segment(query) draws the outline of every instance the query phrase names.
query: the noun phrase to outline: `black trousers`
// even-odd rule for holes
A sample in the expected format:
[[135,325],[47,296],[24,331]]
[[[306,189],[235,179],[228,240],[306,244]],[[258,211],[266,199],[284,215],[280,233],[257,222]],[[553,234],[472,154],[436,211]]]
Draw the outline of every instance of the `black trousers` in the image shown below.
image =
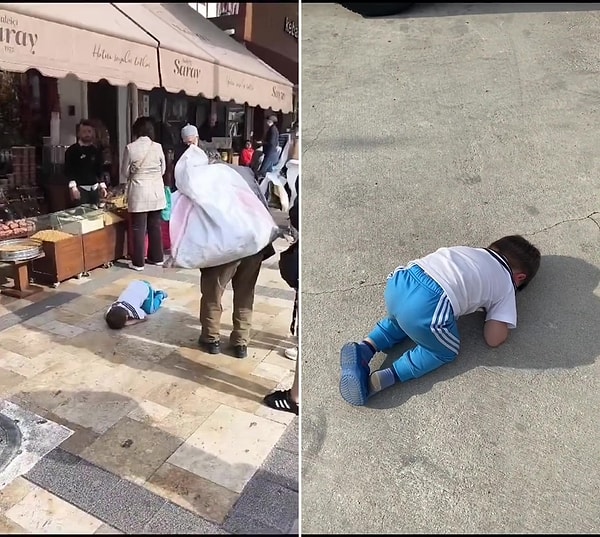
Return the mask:
[[147,232],[148,238],[148,261],[151,263],[158,263],[164,260],[161,227],[162,223],[161,210],[137,213],[130,213],[131,221],[131,229],[133,237],[133,250],[130,254],[133,266],[142,267],[145,265],[145,238]]

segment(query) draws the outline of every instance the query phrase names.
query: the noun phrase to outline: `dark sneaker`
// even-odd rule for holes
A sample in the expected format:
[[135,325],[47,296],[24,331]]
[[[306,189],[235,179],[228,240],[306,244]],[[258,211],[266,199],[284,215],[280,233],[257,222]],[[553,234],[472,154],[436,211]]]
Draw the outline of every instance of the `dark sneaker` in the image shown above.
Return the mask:
[[203,351],[213,355],[220,354],[221,350],[219,341],[208,342],[198,339],[198,344]]
[[299,412],[299,405],[291,399],[291,390],[278,390],[264,397],[263,402],[269,407],[274,409],[292,413],[298,416]]
[[342,348],[340,357],[341,365],[340,392],[345,401],[354,406],[361,406],[365,405],[368,395],[368,381],[370,370],[368,363],[362,357],[357,343],[353,342],[345,344]]
[[245,345],[235,345],[237,346],[233,346],[233,353],[235,357],[241,359],[246,358],[248,354],[247,351],[247,346]]

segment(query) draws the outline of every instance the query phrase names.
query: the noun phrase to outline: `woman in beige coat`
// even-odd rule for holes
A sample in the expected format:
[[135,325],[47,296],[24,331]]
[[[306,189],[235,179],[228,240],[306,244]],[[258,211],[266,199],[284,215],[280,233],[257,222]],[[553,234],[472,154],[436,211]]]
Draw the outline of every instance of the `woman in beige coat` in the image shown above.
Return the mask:
[[152,120],[147,117],[139,117],[131,127],[134,141],[126,146],[123,157],[121,175],[127,182],[127,194],[128,212],[130,213],[133,250],[130,254],[131,260],[131,268],[139,271],[143,270],[145,262],[145,237],[148,233],[148,263],[162,266],[163,260],[163,251],[161,231],[161,212],[166,206],[166,200],[163,179],[166,167],[166,159],[161,145],[153,141],[154,137],[154,128]]

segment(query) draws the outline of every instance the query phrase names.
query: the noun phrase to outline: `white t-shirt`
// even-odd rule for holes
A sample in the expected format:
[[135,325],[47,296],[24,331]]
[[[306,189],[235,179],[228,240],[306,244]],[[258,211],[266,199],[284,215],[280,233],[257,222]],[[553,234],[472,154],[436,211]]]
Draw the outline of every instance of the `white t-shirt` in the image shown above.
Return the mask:
[[512,278],[507,269],[499,262],[500,256],[491,253],[482,248],[457,246],[442,248],[422,258],[413,261],[409,265],[415,264],[421,267],[429,276],[435,280],[446,293],[453,308],[456,318],[472,313],[483,307],[486,312],[486,320],[494,320],[506,323],[511,329],[517,326],[517,314],[515,290]]
[[114,304],[118,304],[124,307],[128,310],[130,319],[143,319],[146,317],[146,313],[140,308],[149,295],[149,289],[147,284],[141,280],[134,280],[127,287],[120,295]]

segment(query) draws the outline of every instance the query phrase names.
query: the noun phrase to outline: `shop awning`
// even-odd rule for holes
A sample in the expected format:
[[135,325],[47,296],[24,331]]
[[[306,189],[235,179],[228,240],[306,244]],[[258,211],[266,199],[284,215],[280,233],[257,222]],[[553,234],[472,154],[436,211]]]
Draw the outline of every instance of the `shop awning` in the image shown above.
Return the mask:
[[133,20],[156,40],[159,45],[161,84],[167,91],[174,93],[182,91],[191,96],[201,95],[211,100],[217,96],[216,87],[216,68],[215,59],[201,49],[197,47],[184,35],[183,31],[173,26],[173,20],[163,20],[142,3],[133,3],[129,4],[115,3],[115,7]]
[[0,68],[10,71],[23,72],[33,68],[50,77],[61,78],[70,73],[85,81],[92,82],[105,78],[110,84],[123,86],[134,82],[139,88],[148,89],[159,86],[157,42],[110,3],[0,3]]
[[186,4],[130,4],[119,3],[115,5],[134,20],[159,42],[161,83],[170,92],[182,91],[193,96],[201,94],[208,98],[218,98],[224,101],[232,100],[239,104],[248,103],[249,105],[286,113],[293,110],[293,84]]

